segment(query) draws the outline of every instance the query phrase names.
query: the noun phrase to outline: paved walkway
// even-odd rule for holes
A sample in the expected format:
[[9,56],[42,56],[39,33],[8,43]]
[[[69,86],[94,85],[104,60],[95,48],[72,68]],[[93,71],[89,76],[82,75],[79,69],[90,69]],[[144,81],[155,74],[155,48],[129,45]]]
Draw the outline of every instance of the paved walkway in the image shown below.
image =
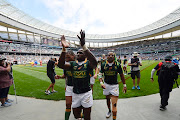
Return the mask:
[[[147,96],[131,98],[123,99],[119,99],[118,102],[118,107],[117,120],[180,120],[180,89],[175,88],[171,93],[169,101],[169,105],[167,107],[167,111],[161,111],[159,110],[160,100],[159,94],[156,94]],[[31,98],[17,96],[18,101],[17,105],[14,101],[12,106],[8,107],[0,108],[0,120],[64,120],[65,102],[64,100],[59,101],[43,100],[42,100]],[[94,100],[94,104],[92,108],[92,112],[91,116],[92,120],[106,120],[105,115],[107,112],[106,101],[104,100]],[[70,120],[75,120],[72,113],[71,113]],[[11,99],[15,99],[15,97],[10,95],[9,98]],[[112,118],[107,119],[112,120]]]

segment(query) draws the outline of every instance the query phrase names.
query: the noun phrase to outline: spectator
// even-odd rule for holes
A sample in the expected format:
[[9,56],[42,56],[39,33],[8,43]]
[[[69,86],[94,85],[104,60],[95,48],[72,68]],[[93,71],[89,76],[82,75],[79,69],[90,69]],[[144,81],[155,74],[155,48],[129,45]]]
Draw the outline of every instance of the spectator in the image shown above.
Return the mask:
[[13,105],[11,104],[13,103],[9,103],[13,101],[9,99],[8,100],[8,95],[9,89],[13,82],[9,72],[11,71],[11,67],[10,62],[9,64],[8,62],[6,67],[5,62],[6,58],[0,58],[0,99],[2,104],[0,105],[6,107]]

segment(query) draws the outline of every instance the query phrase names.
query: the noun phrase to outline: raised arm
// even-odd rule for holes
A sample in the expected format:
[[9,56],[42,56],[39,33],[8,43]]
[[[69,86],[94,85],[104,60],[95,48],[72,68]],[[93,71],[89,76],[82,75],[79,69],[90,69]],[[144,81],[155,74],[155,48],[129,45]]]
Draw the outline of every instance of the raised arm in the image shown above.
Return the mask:
[[90,64],[91,68],[95,68],[97,65],[97,61],[95,57],[86,46],[85,43],[85,32],[81,30],[80,32],[80,36],[78,35],[76,36],[80,39],[80,43],[82,47],[85,54],[85,55],[90,62]]
[[64,34],[61,38],[61,42],[63,47],[61,54],[59,58],[58,65],[57,65],[59,68],[66,69],[70,68],[71,65],[68,63],[65,64],[65,59],[66,51],[66,47],[69,47],[69,45],[65,40]]

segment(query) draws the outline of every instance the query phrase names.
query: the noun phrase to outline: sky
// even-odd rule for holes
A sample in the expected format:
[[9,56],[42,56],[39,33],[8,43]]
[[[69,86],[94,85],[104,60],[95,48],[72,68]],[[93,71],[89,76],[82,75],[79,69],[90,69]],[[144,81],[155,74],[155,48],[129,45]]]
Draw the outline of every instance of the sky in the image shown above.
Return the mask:
[[7,0],[14,6],[23,11],[31,16],[43,21],[47,23],[63,29],[78,32],[82,29],[86,31],[86,33],[91,34],[112,34],[121,33],[137,29],[143,27],[156,21],[164,17],[175,10],[180,7],[180,0]]

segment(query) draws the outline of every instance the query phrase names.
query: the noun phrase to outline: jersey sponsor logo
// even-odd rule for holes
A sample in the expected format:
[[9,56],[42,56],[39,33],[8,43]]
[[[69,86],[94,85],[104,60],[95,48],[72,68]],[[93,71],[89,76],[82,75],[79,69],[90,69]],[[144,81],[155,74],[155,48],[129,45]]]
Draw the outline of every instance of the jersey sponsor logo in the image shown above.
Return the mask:
[[73,76],[75,78],[84,78],[88,75],[86,75],[86,71],[74,71]]
[[105,71],[105,75],[110,75],[108,76],[116,75],[116,71]]
[[67,76],[72,76],[72,75],[71,71],[66,71]]
[[87,68],[87,64],[84,64],[84,68],[86,69]]
[[113,67],[116,69],[114,70],[117,70],[117,66]]

